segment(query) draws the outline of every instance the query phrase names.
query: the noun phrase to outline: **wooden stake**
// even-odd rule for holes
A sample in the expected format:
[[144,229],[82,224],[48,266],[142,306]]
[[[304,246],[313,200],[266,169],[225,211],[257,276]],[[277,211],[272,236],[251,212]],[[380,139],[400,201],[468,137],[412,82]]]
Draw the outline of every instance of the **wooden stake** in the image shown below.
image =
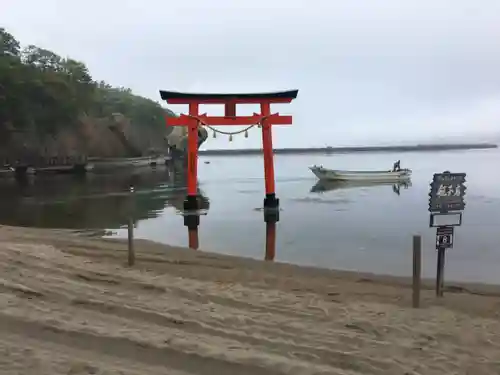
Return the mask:
[[134,238],[134,222],[133,218],[134,196],[134,189],[131,185],[130,189],[129,200],[129,208],[128,231],[128,265],[132,267],[135,263],[135,259]]
[[438,247],[437,261],[437,265],[436,286],[436,296],[439,297],[443,297],[444,280],[444,276],[445,254],[445,249],[440,247],[439,249]]
[[135,259],[134,238],[134,225],[133,218],[129,216],[128,229],[128,265],[132,267],[135,263]]
[[421,235],[414,235],[413,238],[413,308],[419,308],[420,306],[421,277]]

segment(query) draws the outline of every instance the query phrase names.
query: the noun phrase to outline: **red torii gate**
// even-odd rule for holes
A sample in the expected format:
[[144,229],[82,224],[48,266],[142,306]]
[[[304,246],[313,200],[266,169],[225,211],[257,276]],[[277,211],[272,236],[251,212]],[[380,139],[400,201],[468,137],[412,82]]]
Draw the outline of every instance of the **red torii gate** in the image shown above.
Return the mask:
[[[185,211],[198,210],[197,182],[198,134],[198,126],[241,126],[260,125],[262,129],[262,134],[265,180],[265,189],[266,195],[264,201],[265,221],[279,221],[279,199],[276,198],[275,187],[273,155],[272,136],[272,125],[292,125],[292,116],[283,116],[278,113],[271,113],[271,104],[278,103],[290,103],[298,96],[298,90],[293,90],[269,93],[240,94],[188,93],[160,90],[161,98],[169,104],[189,104],[189,114],[182,114],[178,117],[166,117],[166,126],[188,126],[188,157],[187,194],[184,204]],[[225,104],[225,116],[211,116],[199,113],[199,104]],[[261,114],[255,113],[250,116],[236,116],[236,104],[259,104]],[[185,224],[190,226],[199,224],[199,217],[195,224]]]

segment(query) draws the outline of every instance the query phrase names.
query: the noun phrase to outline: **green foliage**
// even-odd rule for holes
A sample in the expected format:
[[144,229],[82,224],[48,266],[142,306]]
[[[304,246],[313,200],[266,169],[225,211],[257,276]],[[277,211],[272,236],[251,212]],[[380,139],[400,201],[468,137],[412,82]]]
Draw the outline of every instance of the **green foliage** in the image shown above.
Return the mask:
[[100,117],[104,117],[114,113],[120,113],[127,117],[132,123],[139,124],[164,130],[165,128],[165,110],[157,103],[149,99],[139,96],[133,94],[130,89],[124,88],[114,88],[101,81],[97,83],[92,110],[92,114]]
[[4,55],[11,56],[19,56],[20,50],[20,45],[18,41],[14,37],[14,36],[7,32],[4,28],[0,28],[0,53],[3,57]]
[[[84,63],[68,58],[63,58],[51,51],[32,45],[22,48],[14,36],[7,32],[4,28],[0,28],[0,138],[6,133],[14,131],[28,132],[40,136],[53,135],[73,129],[77,129],[81,116],[113,119],[114,114],[119,113],[129,120],[132,125],[140,129],[154,129],[158,135],[163,135],[165,128],[164,118],[166,111],[156,102],[133,94],[130,89],[112,87],[102,81],[94,81],[88,69]],[[8,138],[3,136],[4,141]]]

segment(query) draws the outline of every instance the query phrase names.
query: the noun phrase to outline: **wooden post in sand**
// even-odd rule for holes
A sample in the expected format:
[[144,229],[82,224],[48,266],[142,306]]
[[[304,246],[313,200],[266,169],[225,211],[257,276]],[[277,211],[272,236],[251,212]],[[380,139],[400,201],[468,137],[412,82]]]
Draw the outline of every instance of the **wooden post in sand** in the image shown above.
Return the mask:
[[437,252],[438,250],[437,257],[437,264],[436,285],[436,296],[439,297],[443,297],[444,281],[444,277],[445,255],[445,248],[441,247],[438,247]]
[[134,238],[134,222],[133,218],[134,196],[134,187],[130,186],[129,200],[128,231],[128,265],[132,267],[135,263],[135,259]]
[[420,306],[421,277],[421,235],[414,235],[413,238],[413,304],[413,308],[419,308]]

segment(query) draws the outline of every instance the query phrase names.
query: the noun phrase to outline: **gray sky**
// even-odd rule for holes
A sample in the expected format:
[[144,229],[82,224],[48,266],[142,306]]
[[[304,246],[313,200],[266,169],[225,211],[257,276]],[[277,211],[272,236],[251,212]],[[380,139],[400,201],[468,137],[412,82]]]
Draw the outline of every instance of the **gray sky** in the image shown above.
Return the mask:
[[[274,132],[275,146],[282,147],[394,143],[439,139],[445,140],[447,136],[500,134],[500,0],[494,0],[230,0],[108,0],[66,1],[48,0],[0,0],[0,22],[24,44],[34,44],[83,61],[88,65],[95,79],[102,79],[114,85],[130,87],[138,94],[160,101],[158,89],[202,92],[256,92],[295,88],[300,90],[298,99],[291,105],[275,108],[281,112],[294,115],[295,125],[276,127]],[[256,128],[247,139],[240,135],[230,144],[226,138],[209,139],[205,148],[256,147],[260,146],[260,134]],[[209,108],[208,113],[221,113],[217,108]],[[251,112],[256,108],[243,108],[242,113]],[[175,106],[174,111],[184,111],[183,107]]]

